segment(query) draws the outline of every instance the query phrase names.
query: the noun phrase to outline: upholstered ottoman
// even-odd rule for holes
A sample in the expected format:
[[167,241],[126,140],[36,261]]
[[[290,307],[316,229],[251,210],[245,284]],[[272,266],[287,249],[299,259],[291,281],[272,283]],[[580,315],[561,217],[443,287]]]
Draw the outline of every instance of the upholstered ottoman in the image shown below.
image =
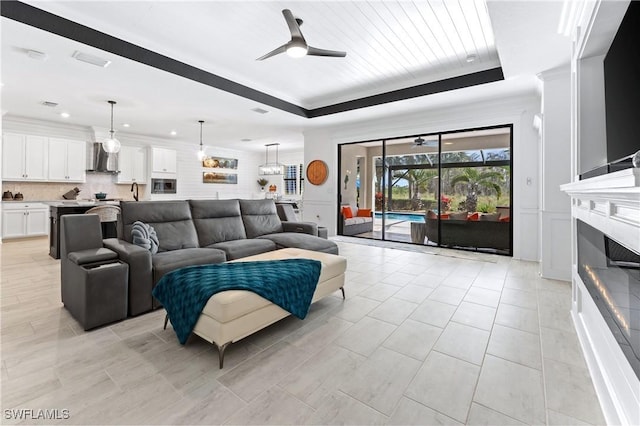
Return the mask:
[[[237,341],[291,314],[273,303],[250,291],[237,290],[219,292],[211,297],[205,306],[193,330],[195,334],[216,345],[219,352],[219,366],[223,368],[224,351],[229,344]],[[243,258],[236,261],[241,262],[301,258],[319,260],[323,265],[312,303],[340,289],[344,298],[344,282],[346,266],[346,258],[337,255],[294,248],[286,248]]]

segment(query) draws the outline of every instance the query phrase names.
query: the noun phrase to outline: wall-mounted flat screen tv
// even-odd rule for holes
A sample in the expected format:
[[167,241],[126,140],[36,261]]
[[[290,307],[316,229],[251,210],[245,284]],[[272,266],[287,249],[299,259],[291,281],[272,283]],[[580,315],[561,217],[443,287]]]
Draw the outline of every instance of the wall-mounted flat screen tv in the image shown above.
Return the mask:
[[607,54],[604,61],[605,98],[606,120],[607,154],[607,161],[611,163],[632,155],[640,149],[640,1],[631,1],[626,13]]

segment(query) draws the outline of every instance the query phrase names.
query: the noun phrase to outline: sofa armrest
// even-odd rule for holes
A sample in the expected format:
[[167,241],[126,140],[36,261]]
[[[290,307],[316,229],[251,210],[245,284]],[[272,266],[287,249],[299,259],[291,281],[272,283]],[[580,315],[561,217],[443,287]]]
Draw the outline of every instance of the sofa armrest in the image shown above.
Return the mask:
[[129,299],[128,303],[129,307],[129,315],[135,315],[150,311],[152,308],[152,296],[151,294],[153,282],[152,273],[152,262],[151,253],[147,250],[141,247],[119,239],[111,238],[103,240],[104,246],[112,250],[118,254],[119,259],[125,262],[129,265]]
[[293,232],[304,233],[316,236],[318,235],[318,227],[316,223],[312,222],[293,222],[283,221],[282,224],[284,232]]

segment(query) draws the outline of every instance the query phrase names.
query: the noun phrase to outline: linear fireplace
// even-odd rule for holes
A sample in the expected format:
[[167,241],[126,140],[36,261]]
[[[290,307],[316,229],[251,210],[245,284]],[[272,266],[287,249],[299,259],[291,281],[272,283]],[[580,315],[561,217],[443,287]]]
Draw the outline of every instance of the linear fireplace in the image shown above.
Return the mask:
[[636,375],[640,380],[640,254],[633,251],[621,245],[595,228],[577,219],[577,265],[578,273],[586,288]]

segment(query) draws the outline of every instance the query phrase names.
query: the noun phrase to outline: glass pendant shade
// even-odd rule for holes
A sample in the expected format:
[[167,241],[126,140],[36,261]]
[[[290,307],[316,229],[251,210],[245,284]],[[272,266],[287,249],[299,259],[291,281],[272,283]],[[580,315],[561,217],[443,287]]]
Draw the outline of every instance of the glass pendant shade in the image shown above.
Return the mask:
[[111,137],[103,141],[102,146],[105,152],[110,153],[117,153],[119,152],[121,147],[121,143],[116,139],[112,136]]
[[113,108],[116,103],[115,101],[108,101],[109,104],[111,104],[111,118],[110,137],[102,142],[102,147],[104,151],[110,154],[120,152],[121,144],[114,136],[115,131],[113,129]]
[[[278,162],[278,149],[279,143],[266,144],[266,162],[259,166],[259,175],[283,175],[284,173],[285,165]],[[269,162],[269,146],[276,146],[276,162]]]
[[203,161],[206,157],[206,153],[203,145],[202,138],[202,128],[204,121],[200,120],[199,119],[200,127],[200,148],[198,152],[197,153],[197,157],[199,161]]

